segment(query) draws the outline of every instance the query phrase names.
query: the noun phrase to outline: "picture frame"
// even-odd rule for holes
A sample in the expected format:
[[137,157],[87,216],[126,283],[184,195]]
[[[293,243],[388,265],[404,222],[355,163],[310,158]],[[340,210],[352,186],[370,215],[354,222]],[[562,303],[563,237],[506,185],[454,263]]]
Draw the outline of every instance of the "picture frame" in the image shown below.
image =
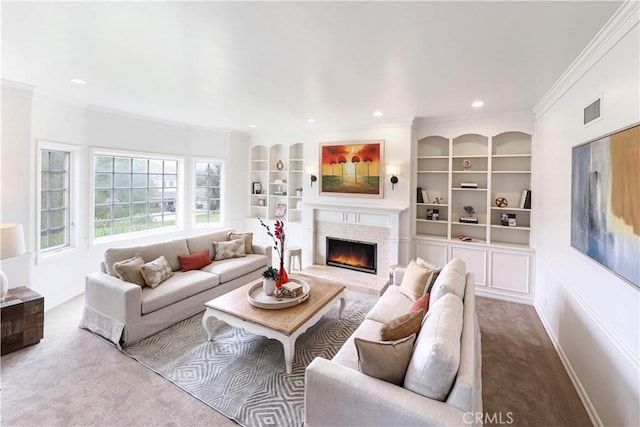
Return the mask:
[[286,214],[287,206],[285,203],[277,203],[274,215],[275,218],[280,220],[284,219]]
[[383,198],[384,176],[384,140],[371,141],[329,142],[320,144],[320,165],[319,169],[320,179],[320,186],[319,195],[324,196],[339,196],[377,198]]
[[640,257],[640,218],[637,214],[640,210],[640,172],[638,168],[640,148],[640,123],[572,147],[571,218],[571,246],[581,253],[600,264],[636,288],[640,288],[640,267],[637,262]]
[[261,184],[261,182],[252,182],[252,194],[261,194],[262,189]]

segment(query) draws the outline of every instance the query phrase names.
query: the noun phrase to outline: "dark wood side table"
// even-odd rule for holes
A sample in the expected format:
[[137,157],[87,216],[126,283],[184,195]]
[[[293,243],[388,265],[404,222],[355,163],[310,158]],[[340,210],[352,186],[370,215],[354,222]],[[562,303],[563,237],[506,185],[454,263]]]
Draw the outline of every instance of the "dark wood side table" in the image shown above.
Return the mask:
[[0,302],[1,339],[0,346],[0,352],[3,355],[25,347],[38,343],[43,337],[44,315],[44,297],[28,288],[23,286],[9,289],[5,299]]

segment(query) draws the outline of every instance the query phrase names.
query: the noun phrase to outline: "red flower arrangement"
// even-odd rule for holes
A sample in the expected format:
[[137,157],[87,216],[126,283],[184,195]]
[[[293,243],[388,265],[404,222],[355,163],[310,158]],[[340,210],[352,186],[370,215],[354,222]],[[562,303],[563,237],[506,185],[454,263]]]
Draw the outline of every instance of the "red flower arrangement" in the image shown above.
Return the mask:
[[274,225],[274,233],[272,233],[270,227],[266,224],[258,217],[261,225],[267,230],[267,234],[274,240],[274,248],[279,256],[280,262],[279,277],[276,281],[276,286],[278,289],[284,284],[288,282],[288,276],[284,268],[285,239],[284,225],[283,221],[277,220]]

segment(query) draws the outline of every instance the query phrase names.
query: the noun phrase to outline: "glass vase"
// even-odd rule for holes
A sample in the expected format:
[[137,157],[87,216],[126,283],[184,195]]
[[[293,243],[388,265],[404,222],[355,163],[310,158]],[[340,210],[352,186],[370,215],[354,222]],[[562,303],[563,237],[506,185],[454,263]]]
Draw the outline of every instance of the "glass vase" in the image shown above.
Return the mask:
[[276,287],[279,288],[283,285],[289,281],[287,273],[284,267],[284,263],[282,259],[280,261],[279,278],[276,282]]

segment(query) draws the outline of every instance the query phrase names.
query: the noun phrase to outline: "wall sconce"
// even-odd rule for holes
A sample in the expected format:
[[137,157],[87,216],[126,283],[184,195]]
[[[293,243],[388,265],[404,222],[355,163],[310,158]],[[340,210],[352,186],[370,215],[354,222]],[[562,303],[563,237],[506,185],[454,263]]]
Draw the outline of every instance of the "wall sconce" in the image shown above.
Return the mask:
[[397,165],[387,165],[387,174],[391,176],[390,181],[392,184],[392,190],[396,189],[395,188],[395,184],[399,182],[397,175],[400,175],[400,167]]
[[307,166],[306,169],[306,173],[310,175],[311,187],[313,187],[313,183],[317,181],[317,168],[313,166]]

